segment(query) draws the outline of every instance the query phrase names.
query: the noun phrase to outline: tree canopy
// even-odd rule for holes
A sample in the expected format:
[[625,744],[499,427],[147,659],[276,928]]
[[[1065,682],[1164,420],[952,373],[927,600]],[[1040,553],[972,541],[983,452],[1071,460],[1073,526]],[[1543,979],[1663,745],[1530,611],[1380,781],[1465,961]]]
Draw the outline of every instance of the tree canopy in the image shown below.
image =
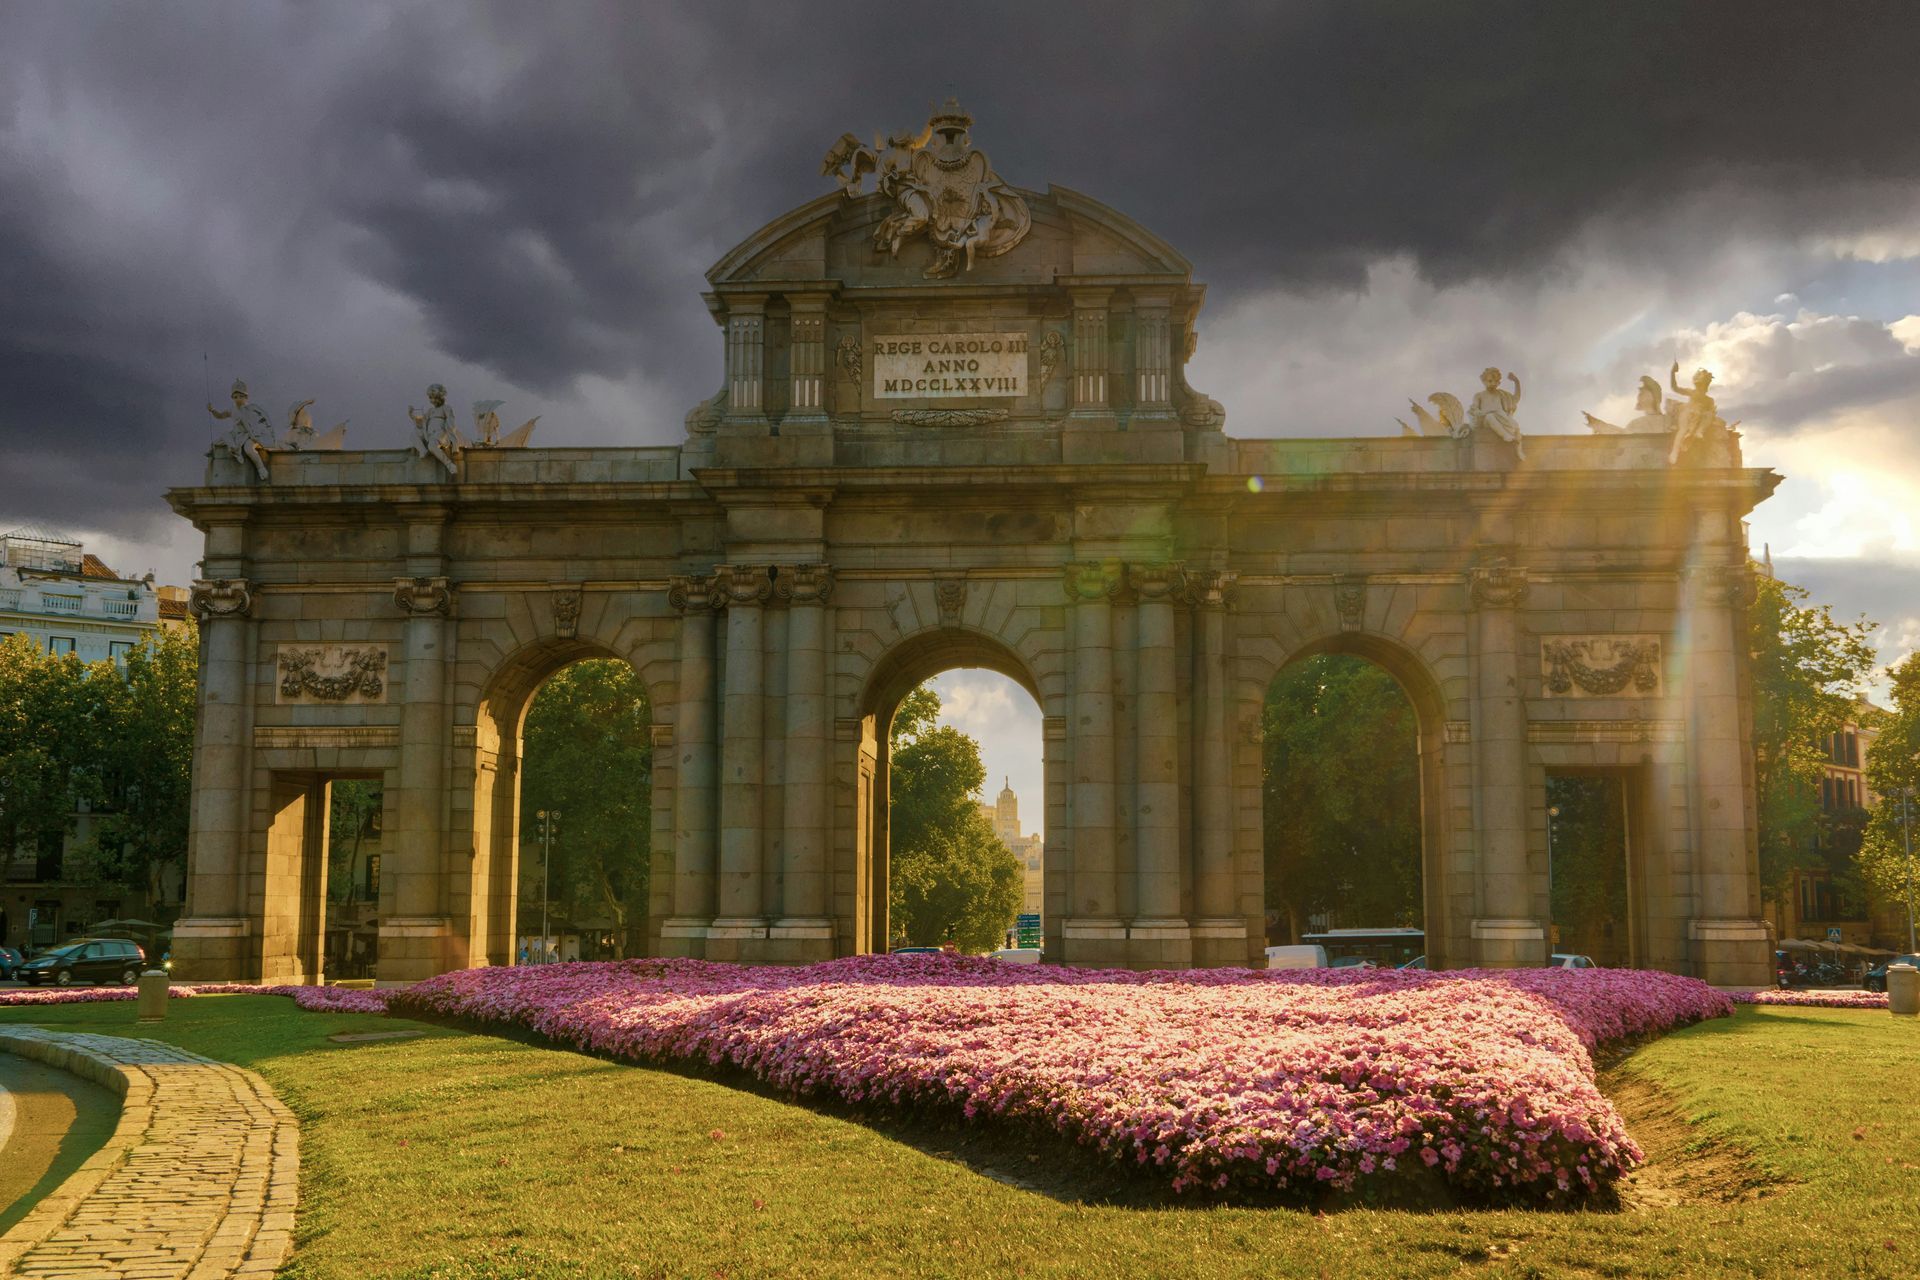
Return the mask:
[[1802,605],[1808,594],[1803,588],[1763,575],[1757,578],[1755,599],[1747,614],[1760,863],[1763,894],[1775,902],[1789,889],[1795,870],[1827,865],[1844,876],[1850,873],[1851,842],[1825,839],[1834,833],[1834,820],[1823,813],[1818,789],[1827,762],[1823,743],[1854,714],[1856,701],[1875,664],[1871,621],[1836,622],[1829,607]]
[[1910,656],[1890,671],[1894,708],[1876,724],[1878,733],[1866,763],[1867,783],[1881,799],[1868,820],[1858,859],[1861,875],[1878,896],[1906,906],[1909,922],[1909,944],[1913,942],[1912,922],[1920,913],[1920,839],[1912,828],[1920,823],[1920,653]]
[[981,952],[1000,946],[1022,903],[1022,867],[979,808],[986,775],[977,742],[954,727],[937,724],[941,703],[932,688],[922,684],[905,698],[896,712],[890,730],[889,904],[893,941],[932,946],[951,941],[964,951]]
[[652,743],[650,710],[643,683],[628,663],[616,660],[586,660],[560,670],[538,690],[525,719],[522,754],[520,891],[521,921],[539,920],[542,848],[538,811],[560,814],[553,826],[547,880],[554,921],[578,924],[589,919],[611,917],[616,949],[622,955],[636,940],[628,935],[644,919],[650,872]]
[[83,806],[96,815],[90,840],[63,859],[58,874],[65,878],[157,894],[159,876],[166,866],[185,864],[197,671],[197,638],[191,630],[153,632],[116,662],[84,663],[72,654],[49,655],[21,634],[0,642],[0,848],[30,847],[59,856]]
[[1340,925],[1355,927],[1419,927],[1423,921],[1419,777],[1416,716],[1402,689],[1384,669],[1362,658],[1319,654],[1286,668],[1270,687],[1265,708],[1264,816],[1268,906],[1279,913],[1295,939],[1307,930],[1308,916],[1329,912]]

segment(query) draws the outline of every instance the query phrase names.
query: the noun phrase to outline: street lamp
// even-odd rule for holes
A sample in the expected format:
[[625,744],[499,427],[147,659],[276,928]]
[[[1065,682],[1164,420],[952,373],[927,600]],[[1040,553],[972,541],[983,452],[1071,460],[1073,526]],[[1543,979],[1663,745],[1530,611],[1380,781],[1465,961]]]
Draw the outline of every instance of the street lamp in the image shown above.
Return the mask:
[[547,963],[547,957],[549,913],[549,870],[552,826],[562,817],[560,811],[540,810],[535,814],[540,824],[543,850],[542,865],[542,915],[540,939],[540,963]]
[[[1559,806],[1551,805],[1546,809],[1546,837],[1549,898],[1548,905],[1548,920],[1550,932],[1555,930],[1553,897],[1554,821],[1561,813]],[[1557,933],[1552,939],[1553,945],[1558,945]]]

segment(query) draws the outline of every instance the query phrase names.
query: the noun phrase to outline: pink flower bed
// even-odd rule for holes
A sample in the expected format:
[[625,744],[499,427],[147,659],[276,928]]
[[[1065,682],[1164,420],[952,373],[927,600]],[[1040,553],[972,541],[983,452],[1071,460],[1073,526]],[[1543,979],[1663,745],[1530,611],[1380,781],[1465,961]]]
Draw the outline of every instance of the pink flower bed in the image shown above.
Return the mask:
[[[186,998],[201,994],[247,994],[288,996],[303,1010],[366,1013],[385,1013],[389,992],[385,990],[289,985],[266,986],[249,984],[177,984],[169,987],[169,997]],[[122,1001],[137,999],[137,988],[110,986],[12,990],[0,991],[0,1007]]]
[[1202,970],[1156,974],[1021,966],[937,956],[851,958],[803,968],[745,967],[683,959],[469,970],[431,979],[392,996],[393,1014],[527,1030],[556,1043],[627,1060],[731,1065],[794,1095],[824,1094],[858,1105],[937,1108],[1043,1126],[1115,1157],[1161,1171],[1176,1189],[1313,1192],[1353,1189],[1406,1176],[1440,1177],[1459,1192],[1490,1198],[1560,1199],[1589,1195],[1629,1168],[1641,1154],[1594,1081],[1590,1048],[1733,1011],[1727,998],[1693,979],[1642,971],[1403,972]]
[[1887,994],[1863,991],[1762,990],[1733,996],[1737,1002],[1760,1005],[1804,1006],[1813,1007],[1840,1008],[1883,1009],[1889,1007]]

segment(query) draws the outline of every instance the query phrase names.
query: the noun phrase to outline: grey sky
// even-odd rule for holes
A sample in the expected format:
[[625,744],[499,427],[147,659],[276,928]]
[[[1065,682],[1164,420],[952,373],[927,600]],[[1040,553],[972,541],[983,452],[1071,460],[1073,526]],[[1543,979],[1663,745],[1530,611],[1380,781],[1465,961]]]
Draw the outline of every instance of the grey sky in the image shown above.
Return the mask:
[[502,397],[504,421],[542,414],[542,443],[674,443],[686,409],[718,385],[720,344],[699,297],[704,269],[763,222],[827,189],[817,160],[835,136],[918,124],[931,101],[953,92],[976,116],[975,139],[1018,186],[1070,185],[1137,217],[1187,254],[1211,289],[1193,381],[1224,402],[1235,435],[1390,433],[1407,396],[1467,387],[1484,363],[1520,370],[1528,431],[1579,430],[1579,410],[1624,408],[1639,373],[1709,362],[1754,460],[1790,476],[1754,529],[1816,582],[1878,581],[1867,605],[1910,636],[1920,624],[1911,566],[1920,556],[1920,318],[1920,8],[1884,3],[1351,4],[282,4],[8,4],[0,23],[0,524],[46,522],[85,533],[119,568],[188,577],[196,541],[159,500],[165,485],[196,480],[211,427],[201,404],[241,374],[273,415],[311,394],[321,427],[348,418],[351,446],[398,446],[426,383],[447,382],[455,405]]

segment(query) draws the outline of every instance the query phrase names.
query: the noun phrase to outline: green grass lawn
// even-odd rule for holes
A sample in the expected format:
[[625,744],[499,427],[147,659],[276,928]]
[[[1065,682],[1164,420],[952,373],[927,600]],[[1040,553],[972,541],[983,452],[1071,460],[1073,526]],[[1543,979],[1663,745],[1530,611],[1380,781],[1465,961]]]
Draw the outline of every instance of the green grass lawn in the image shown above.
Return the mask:
[[1613,1212],[1347,1210],[1318,1216],[1288,1209],[1167,1207],[1143,1196],[1074,1196],[1056,1171],[1076,1166],[1053,1146],[1036,1162],[1018,1145],[940,1127],[888,1131],[725,1085],[434,1027],[419,1039],[331,1044],[329,1034],[420,1026],[373,1016],[304,1014],[280,997],[212,996],[177,1002],[160,1028],[135,1028],[132,1003],[0,1010],[5,1021],[159,1038],[261,1071],[301,1118],[303,1163],[296,1251],[284,1277],[749,1277],[783,1275],[954,1277],[1157,1276],[1862,1276],[1906,1280],[1920,1274],[1920,1026],[1876,1012],[1756,1008],[1649,1044],[1609,1071],[1607,1080],[1654,1159],[1626,1196],[1632,1207]]

